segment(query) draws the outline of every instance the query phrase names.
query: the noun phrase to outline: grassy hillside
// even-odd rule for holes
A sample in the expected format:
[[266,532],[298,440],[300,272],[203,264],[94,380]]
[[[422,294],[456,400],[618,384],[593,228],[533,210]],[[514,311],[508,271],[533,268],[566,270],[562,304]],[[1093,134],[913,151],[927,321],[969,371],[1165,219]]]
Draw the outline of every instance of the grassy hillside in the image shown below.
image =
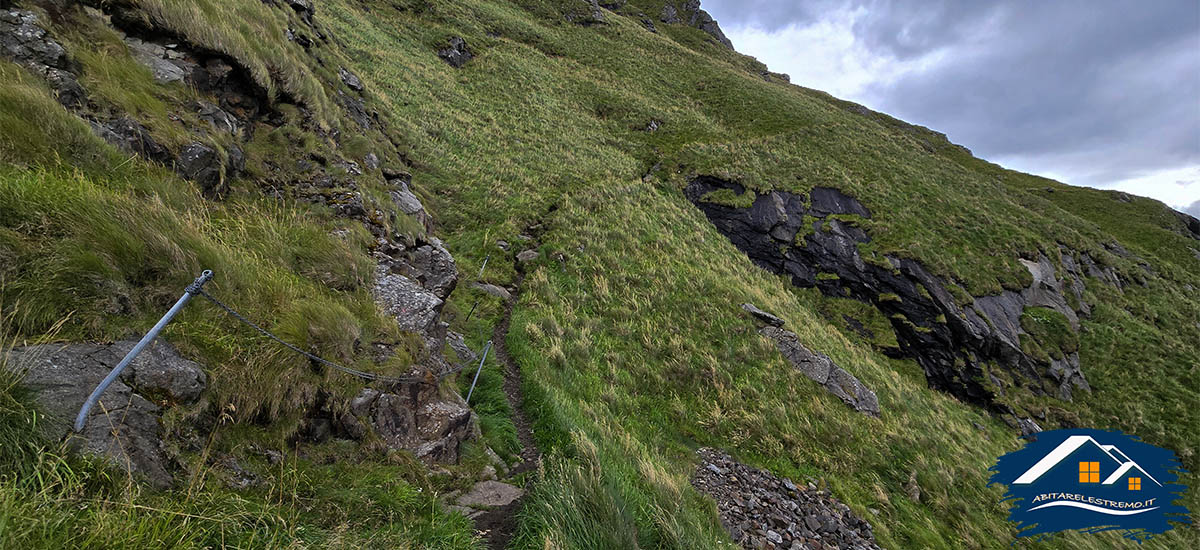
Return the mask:
[[[523,374],[527,411],[545,457],[519,519],[518,548],[728,548],[714,505],[688,485],[697,446],[721,447],[748,463],[797,479],[813,478],[868,521],[885,548],[1005,548],[1014,536],[999,489],[984,486],[994,458],[1020,446],[1015,431],[985,411],[929,388],[916,362],[886,357],[881,343],[848,330],[840,314],[862,305],[800,288],[751,264],[680,192],[695,175],[716,175],[762,191],[836,187],[861,200],[875,216],[860,223],[873,239],[862,255],[909,257],[976,297],[1030,284],[1020,259],[1045,254],[1059,265],[1059,244],[1092,256],[1131,282],[1122,289],[1089,279],[1085,298],[1094,308],[1077,335],[1082,367],[1094,391],[1069,402],[1017,394],[1007,403],[1049,428],[1068,425],[1121,429],[1176,451],[1190,471],[1200,469],[1200,347],[1200,243],[1185,236],[1162,204],[1058,184],[981,162],[933,133],[767,76],[761,64],[724,48],[698,29],[658,22],[663,1],[634,0],[591,27],[566,21],[568,2],[464,0],[331,0],[317,4],[315,20],[328,37],[312,54],[284,37],[298,17],[286,2],[119,1],[191,44],[228,54],[244,65],[281,114],[248,130],[246,174],[221,201],[204,198],[192,183],[104,144],[25,69],[0,61],[0,267],[7,342],[115,340],[147,327],[201,267],[218,271],[214,288],[292,339],[365,370],[387,372],[403,365],[373,365],[355,342],[407,338],[370,301],[372,236],[327,208],[263,193],[307,178],[290,160],[311,154],[360,159],[367,151],[409,171],[462,273],[476,275],[491,256],[483,279],[502,286],[517,281],[512,256],[531,226],[538,226],[540,258],[527,268],[507,343]],[[472,547],[470,522],[439,510],[431,494],[457,487],[453,474],[428,475],[412,458],[335,442],[291,453],[281,465],[262,467],[264,486],[238,492],[207,476],[204,457],[196,457],[186,488],[154,493],[29,435],[36,413],[11,379],[0,399],[0,543],[16,547]],[[182,352],[210,366],[213,389],[205,404],[167,413],[172,426],[228,410],[211,439],[212,449],[247,456],[250,445],[287,447],[305,404],[321,391],[353,396],[359,386],[335,373],[317,374],[204,305],[189,309],[166,333]],[[71,11],[53,29],[80,63],[97,108],[133,114],[165,143],[182,143],[173,118],[197,92],[177,83],[157,84],[100,22]],[[810,348],[827,354],[879,394],[879,419],[859,415],[790,368],[738,306],[745,301],[777,313]],[[486,299],[466,325],[477,292],[452,293],[447,316],[478,350],[504,311],[500,300]],[[495,365],[482,378],[484,440],[510,454],[515,444]],[[352,124],[334,97],[339,66],[358,74],[382,123],[365,132]],[[1020,542],[1029,548],[1109,548],[1127,542],[1112,533]],[[464,37],[475,58],[457,69],[435,56],[454,37]],[[1153,539],[1146,548],[1182,548],[1200,542],[1194,526]],[[914,502],[903,487],[914,474],[923,496]],[[377,171],[357,180],[367,195],[383,193],[369,183]],[[639,12],[656,21],[657,34],[644,28]],[[1194,489],[1184,503],[1200,510]]]

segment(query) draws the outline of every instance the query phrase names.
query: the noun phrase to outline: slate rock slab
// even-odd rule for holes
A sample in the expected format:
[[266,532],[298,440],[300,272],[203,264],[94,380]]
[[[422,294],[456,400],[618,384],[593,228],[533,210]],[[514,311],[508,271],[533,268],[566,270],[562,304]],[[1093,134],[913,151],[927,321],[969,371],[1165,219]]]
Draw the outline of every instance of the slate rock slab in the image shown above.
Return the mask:
[[182,358],[165,342],[155,342],[109,387],[89,414],[83,431],[77,435],[70,430],[76,414],[92,391],[135,343],[128,341],[109,345],[89,344],[46,344],[15,349],[9,352],[6,365],[24,372],[23,385],[35,392],[36,398],[48,417],[47,427],[54,435],[67,437],[69,445],[78,451],[105,457],[122,469],[144,478],[153,485],[161,488],[172,485],[171,463],[161,440],[160,407],[139,392],[145,392],[153,399],[169,396],[176,402],[191,402],[205,390],[207,380],[200,365]]
[[465,506],[473,508],[486,508],[507,506],[523,496],[524,491],[517,487],[498,481],[489,480],[476,483],[471,490],[457,499],[456,503],[461,506]]

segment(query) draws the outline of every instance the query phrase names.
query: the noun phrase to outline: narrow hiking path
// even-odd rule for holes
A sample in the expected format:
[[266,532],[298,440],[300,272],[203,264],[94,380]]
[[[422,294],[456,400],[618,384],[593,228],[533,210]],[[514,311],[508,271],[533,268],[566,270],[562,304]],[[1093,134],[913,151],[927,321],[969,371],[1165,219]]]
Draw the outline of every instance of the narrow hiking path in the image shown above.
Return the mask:
[[[508,352],[506,342],[513,309],[519,299],[525,274],[521,262],[518,261],[515,289],[507,303],[502,317],[495,327],[492,338],[495,357],[504,367],[503,387],[513,415],[512,419],[516,428],[521,450],[519,454],[521,461],[510,469],[506,480],[510,480],[537,467],[541,454],[533,437],[532,427],[522,408],[523,400],[521,371]],[[510,504],[487,511],[475,518],[476,530],[480,532],[489,549],[502,550],[508,546],[516,532],[516,514],[526,497],[524,495]]]

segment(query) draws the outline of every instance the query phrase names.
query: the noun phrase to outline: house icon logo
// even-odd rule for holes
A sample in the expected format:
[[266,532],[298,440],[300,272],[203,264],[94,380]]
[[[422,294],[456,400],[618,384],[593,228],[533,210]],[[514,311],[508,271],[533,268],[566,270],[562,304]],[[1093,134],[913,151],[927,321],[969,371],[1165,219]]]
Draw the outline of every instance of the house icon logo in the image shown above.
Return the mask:
[[1174,525],[1189,523],[1187,508],[1173,503],[1186,492],[1186,486],[1175,481],[1183,470],[1173,452],[1143,442],[1137,438],[1115,431],[1069,429],[1043,432],[1031,435],[1023,449],[999,457],[989,484],[1003,484],[1009,488],[1003,500],[1011,504],[1009,519],[1018,524],[1019,536],[1044,536],[1067,529],[1088,532],[1119,530],[1128,538],[1141,541],[1170,530]]

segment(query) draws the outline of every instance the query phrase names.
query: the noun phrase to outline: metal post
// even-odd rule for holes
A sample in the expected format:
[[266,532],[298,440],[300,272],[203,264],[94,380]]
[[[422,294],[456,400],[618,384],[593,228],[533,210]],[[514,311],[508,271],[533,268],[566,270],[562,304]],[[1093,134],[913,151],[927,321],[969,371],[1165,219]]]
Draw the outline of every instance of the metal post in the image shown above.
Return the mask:
[[483,365],[489,351],[492,345],[492,341],[488,340],[483,351],[483,354],[478,367],[466,400],[466,401],[469,406],[470,399],[477,382],[479,376]]
[[74,431],[78,433],[83,430],[89,412],[99,399],[100,395],[119,377],[122,372],[158,335],[162,330],[202,288],[204,284],[211,280],[213,274],[211,270],[206,270],[185,289],[185,293],[175,304],[100,383],[91,394],[81,408],[74,423]]
[[485,260],[482,265],[479,271],[477,278],[478,279],[482,278],[482,276],[489,260],[490,260],[490,254],[488,254],[485,258]]
[[464,325],[469,322],[476,308],[480,301],[481,300],[477,298],[464,322]]

